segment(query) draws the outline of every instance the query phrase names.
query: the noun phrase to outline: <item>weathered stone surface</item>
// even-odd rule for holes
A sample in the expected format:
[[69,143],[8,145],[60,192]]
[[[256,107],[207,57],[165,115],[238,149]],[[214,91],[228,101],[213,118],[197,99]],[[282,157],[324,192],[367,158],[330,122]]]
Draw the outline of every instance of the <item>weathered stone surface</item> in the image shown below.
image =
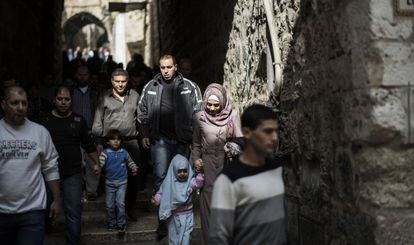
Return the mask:
[[355,156],[355,170],[359,178],[359,194],[361,198],[371,205],[383,207],[409,208],[414,206],[414,169],[412,165],[414,161],[414,149],[406,150],[395,150],[387,147],[375,148],[371,147],[365,149]]
[[411,209],[380,209],[376,214],[377,218],[376,219],[378,226],[375,233],[377,245],[400,244],[414,244],[414,214]]
[[381,52],[381,57],[383,58],[384,70],[383,81],[383,85],[397,86],[399,85],[406,86],[410,81],[413,85],[414,83],[414,42],[388,41],[380,41],[376,45]]
[[371,144],[382,144],[392,141],[396,139],[401,140],[401,136],[406,137],[408,128],[407,115],[403,103],[400,89],[391,89],[374,88],[366,90],[354,91],[349,95],[344,97],[342,105],[347,116],[344,117],[345,133],[346,137],[353,141],[362,141]]
[[394,15],[394,9],[392,5],[394,1],[382,1],[370,0],[370,11],[372,19],[372,30],[374,34],[377,38],[392,39],[407,39],[411,38],[414,33],[413,22],[411,18],[403,17],[399,17]]

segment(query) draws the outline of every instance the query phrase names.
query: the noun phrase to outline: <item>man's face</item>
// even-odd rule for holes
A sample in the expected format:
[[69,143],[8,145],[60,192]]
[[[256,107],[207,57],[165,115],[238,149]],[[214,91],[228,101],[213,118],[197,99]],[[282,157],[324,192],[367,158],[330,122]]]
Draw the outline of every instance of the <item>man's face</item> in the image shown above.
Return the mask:
[[5,113],[5,117],[6,121],[13,125],[14,125],[18,126],[23,124],[27,115],[28,108],[28,104],[27,97],[26,93],[20,93],[16,90],[12,90],[8,99],[2,101],[2,107]]
[[71,109],[71,97],[70,93],[67,89],[63,89],[59,91],[55,98],[55,108],[62,114],[67,114]]
[[172,79],[177,70],[177,65],[175,64],[174,63],[172,58],[166,58],[168,59],[164,59],[160,60],[160,70],[164,80],[168,81]]
[[258,153],[265,156],[270,154],[274,151],[278,138],[278,124],[276,120],[267,119],[263,121],[257,128],[253,130],[249,128],[245,127],[242,129],[244,135],[246,139],[253,147]]
[[112,86],[114,91],[119,95],[123,95],[127,86],[128,80],[126,77],[127,76],[120,75],[116,75],[118,76],[113,76],[111,80]]
[[77,70],[76,77],[78,84],[78,86],[83,87],[87,86],[89,83],[90,77],[89,70],[85,67],[79,67]]

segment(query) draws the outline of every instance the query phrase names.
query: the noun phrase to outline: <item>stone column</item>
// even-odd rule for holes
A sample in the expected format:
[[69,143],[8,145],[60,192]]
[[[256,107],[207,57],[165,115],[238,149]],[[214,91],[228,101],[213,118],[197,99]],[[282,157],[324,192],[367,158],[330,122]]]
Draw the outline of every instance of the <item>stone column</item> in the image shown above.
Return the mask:
[[118,63],[122,62],[124,66],[125,69],[126,67],[126,54],[127,48],[126,50],[125,35],[126,35],[125,30],[125,22],[126,14],[122,13],[121,13],[116,16],[114,25],[113,34],[113,48],[112,48],[114,56],[114,61]]

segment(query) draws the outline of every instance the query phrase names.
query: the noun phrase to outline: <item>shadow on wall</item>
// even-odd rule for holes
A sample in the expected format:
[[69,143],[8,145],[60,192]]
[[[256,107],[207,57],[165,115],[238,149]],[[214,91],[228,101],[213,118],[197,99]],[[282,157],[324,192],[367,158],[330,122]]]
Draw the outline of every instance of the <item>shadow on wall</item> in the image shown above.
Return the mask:
[[5,72],[14,74],[18,82],[23,83],[29,83],[38,82],[44,74],[48,74],[52,73],[56,75],[59,71],[59,66],[58,62],[60,53],[59,40],[60,36],[56,27],[60,27],[61,1],[53,1],[53,5],[47,1],[32,0],[24,1],[18,0],[16,1],[0,1],[0,47],[0,78]]
[[188,57],[193,61],[193,74],[192,79],[197,82],[203,91],[210,82],[216,82],[223,83],[223,71],[233,19],[234,8],[237,0],[218,0],[204,1],[182,0],[171,0],[169,1],[159,1],[160,7],[160,27],[161,53],[173,53],[177,58]]
[[[368,93],[364,88],[363,81],[355,81],[355,73],[361,73],[359,77],[369,77],[364,69],[354,70],[363,64],[355,64],[357,55],[363,55],[362,51],[368,43],[361,39],[359,48],[351,40],[356,40],[361,37],[352,36],[354,32],[369,36],[369,28],[355,27],[351,16],[364,15],[355,6],[368,10],[369,1],[350,0],[346,1],[301,0],[299,14],[293,30],[293,36],[284,71],[284,85],[280,100],[280,108],[282,112],[282,122],[285,128],[281,136],[281,150],[290,155],[284,171],[289,240],[293,244],[375,244],[374,233],[375,223],[372,218],[361,210],[358,198],[358,179],[353,158],[357,152],[353,151],[354,142],[346,135],[345,130],[350,108],[361,101],[360,97],[366,97]],[[369,16],[361,25],[369,25]],[[357,11],[351,14],[349,9]],[[372,108],[365,107],[366,112]]]

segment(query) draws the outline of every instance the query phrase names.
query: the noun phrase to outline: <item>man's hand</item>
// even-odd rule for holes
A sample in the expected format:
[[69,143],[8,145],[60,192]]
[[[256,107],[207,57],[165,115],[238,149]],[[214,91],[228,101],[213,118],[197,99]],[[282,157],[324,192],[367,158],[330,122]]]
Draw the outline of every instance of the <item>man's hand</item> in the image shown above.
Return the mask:
[[136,168],[132,170],[132,175],[135,176],[138,174],[138,169]]
[[101,171],[101,166],[100,168],[99,164],[95,164],[93,167],[93,171],[95,175],[99,175]]
[[60,188],[59,181],[57,180],[52,180],[47,182],[48,186],[52,193],[53,197],[53,202],[51,203],[49,217],[54,218],[56,218],[59,213],[60,213],[61,209],[60,192]]
[[142,144],[144,148],[149,149],[150,149],[150,139],[148,138],[143,138],[142,140]]
[[54,219],[60,214],[61,210],[61,203],[59,199],[55,200],[51,203],[50,209],[49,216],[49,217]]
[[199,173],[202,171],[203,167],[203,163],[202,159],[199,159],[195,160],[194,164],[195,170],[198,174]]

